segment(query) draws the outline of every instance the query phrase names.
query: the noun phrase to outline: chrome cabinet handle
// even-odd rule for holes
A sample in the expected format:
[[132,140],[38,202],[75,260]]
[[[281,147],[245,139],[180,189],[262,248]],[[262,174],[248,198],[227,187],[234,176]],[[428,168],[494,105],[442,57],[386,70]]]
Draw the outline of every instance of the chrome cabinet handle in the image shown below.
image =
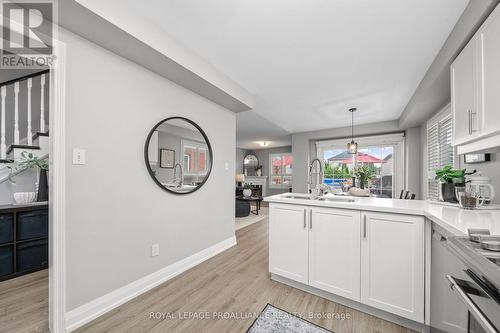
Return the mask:
[[313,225],[312,220],[313,222],[312,215],[312,209],[308,212],[310,212],[310,217],[309,226],[311,230],[312,228],[312,223]]
[[469,124],[468,125],[469,135],[472,135],[472,110],[468,110],[468,120]]
[[474,303],[471,299],[457,283],[455,279],[451,275],[446,275],[446,279],[450,282],[450,288],[456,293],[465,305],[469,311],[479,323],[487,332],[492,333],[498,333],[496,329],[492,325],[482,312]]
[[305,230],[307,226],[306,217],[306,209],[303,209],[304,216],[303,217],[303,227]]
[[367,229],[366,220],[366,215],[364,215],[363,218],[363,238],[366,238],[366,234],[367,232],[366,227]]

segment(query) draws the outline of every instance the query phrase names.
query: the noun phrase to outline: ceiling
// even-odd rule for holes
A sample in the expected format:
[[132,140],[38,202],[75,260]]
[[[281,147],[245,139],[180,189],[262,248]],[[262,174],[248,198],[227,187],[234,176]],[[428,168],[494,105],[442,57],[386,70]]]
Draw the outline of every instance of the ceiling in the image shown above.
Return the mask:
[[347,126],[351,122],[347,108],[357,107],[356,124],[398,119],[430,65],[438,53],[467,4],[468,0],[277,0],[150,0],[147,6],[135,0],[120,0],[119,5],[127,7],[159,25],[167,33],[198,54],[255,95],[255,110],[237,115],[238,129],[238,145],[249,146],[256,141],[284,138],[291,133]]

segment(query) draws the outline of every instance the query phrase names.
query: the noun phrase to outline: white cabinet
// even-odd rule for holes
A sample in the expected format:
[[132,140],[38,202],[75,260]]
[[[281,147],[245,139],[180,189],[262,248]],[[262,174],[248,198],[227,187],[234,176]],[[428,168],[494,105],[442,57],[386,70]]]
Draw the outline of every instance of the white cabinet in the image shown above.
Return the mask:
[[458,153],[460,154],[498,147],[500,143],[500,92],[500,6],[497,6],[455,60],[451,66],[451,102],[454,125],[453,146],[458,146]]
[[270,209],[269,240],[269,272],[306,284],[308,283],[308,225],[307,210],[306,206],[281,204],[271,204]]
[[360,301],[360,212],[352,210],[312,207],[309,213],[309,285],[356,301]]
[[424,218],[420,216],[372,212],[361,212],[357,210],[275,203],[271,203],[269,225],[269,269],[271,273],[341,296],[424,324],[425,304],[425,255]]
[[419,216],[412,216],[384,213],[362,213],[361,267],[361,302],[368,305],[420,322],[424,322],[424,285],[425,281],[424,256],[424,218]]
[[487,135],[500,131],[500,38],[500,7],[498,7],[488,18],[479,30],[476,37],[479,43],[480,65],[481,86],[483,115],[482,120],[482,134]]
[[478,86],[476,63],[476,39],[472,39],[467,45],[456,59],[451,66],[451,104],[453,115],[453,122],[454,126],[453,135],[453,144],[460,144],[472,140],[478,133],[478,119],[480,115],[477,98],[476,99]]

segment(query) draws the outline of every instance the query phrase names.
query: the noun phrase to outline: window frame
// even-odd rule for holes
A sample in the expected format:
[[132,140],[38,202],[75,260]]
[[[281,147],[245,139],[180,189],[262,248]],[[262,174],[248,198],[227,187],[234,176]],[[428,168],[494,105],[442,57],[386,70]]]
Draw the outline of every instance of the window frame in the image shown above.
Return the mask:
[[[208,169],[208,165],[210,164],[209,157],[210,159],[209,153],[209,149],[207,144],[196,141],[183,139],[181,141],[182,163],[183,171],[183,176],[194,176],[198,177],[207,175]],[[186,147],[191,147],[196,148],[196,152],[194,156],[194,165],[197,169],[199,165],[199,150],[201,149],[205,150],[205,170],[203,171],[196,170],[195,172],[187,172],[184,163],[185,156],[184,152]],[[188,159],[190,162],[190,158],[188,154]]]
[[[291,187],[293,183],[293,157],[292,152],[288,152],[284,153],[270,153],[269,156],[269,188],[272,189],[281,189]],[[282,164],[281,168],[281,172],[278,176],[278,174],[273,174],[273,158],[278,157],[280,157],[282,161],[284,156],[292,156],[292,173],[284,173],[284,171],[283,162]],[[280,185],[273,184],[272,180],[273,178],[274,177],[281,177],[282,181]],[[283,181],[284,176],[285,177],[291,177],[291,179],[290,184],[285,185]]]
[[[405,150],[406,139],[404,131],[399,133],[375,135],[371,136],[366,136],[355,138],[355,140],[358,144],[359,149],[380,146],[392,146],[394,158],[393,167],[393,182],[392,187],[393,199],[397,196],[401,189],[405,188],[406,173]],[[338,149],[345,149],[347,143],[352,138],[348,137],[338,139],[316,141],[316,155],[322,162],[322,167],[324,167],[323,159],[325,150]]]

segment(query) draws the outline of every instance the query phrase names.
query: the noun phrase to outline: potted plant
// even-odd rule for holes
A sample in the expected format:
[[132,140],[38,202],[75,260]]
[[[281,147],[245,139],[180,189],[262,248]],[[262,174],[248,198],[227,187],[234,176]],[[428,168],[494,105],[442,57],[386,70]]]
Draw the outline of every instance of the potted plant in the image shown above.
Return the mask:
[[440,191],[439,195],[441,201],[458,203],[456,196],[455,191],[455,186],[465,186],[465,176],[475,174],[476,170],[472,172],[467,173],[465,169],[454,169],[449,164],[441,169],[436,170],[436,175],[435,179],[440,181]]
[[251,197],[252,193],[252,187],[251,183],[245,183],[243,186],[243,196],[246,197]]
[[40,202],[48,201],[48,178],[47,180],[48,163],[46,159],[41,159],[31,153],[25,151],[21,153],[21,158],[17,161],[11,166],[9,166],[10,172],[10,180],[14,182],[12,178],[19,173],[32,168],[37,168],[38,172],[38,178],[37,201]]
[[360,189],[366,189],[364,188],[369,186],[368,185],[369,180],[375,176],[375,171],[373,167],[374,166],[366,165],[361,165],[363,166],[356,167],[354,170],[354,175],[358,180],[359,185]]
[[255,173],[257,177],[258,175],[258,177],[262,176],[262,165],[258,165],[260,166],[255,167]]

